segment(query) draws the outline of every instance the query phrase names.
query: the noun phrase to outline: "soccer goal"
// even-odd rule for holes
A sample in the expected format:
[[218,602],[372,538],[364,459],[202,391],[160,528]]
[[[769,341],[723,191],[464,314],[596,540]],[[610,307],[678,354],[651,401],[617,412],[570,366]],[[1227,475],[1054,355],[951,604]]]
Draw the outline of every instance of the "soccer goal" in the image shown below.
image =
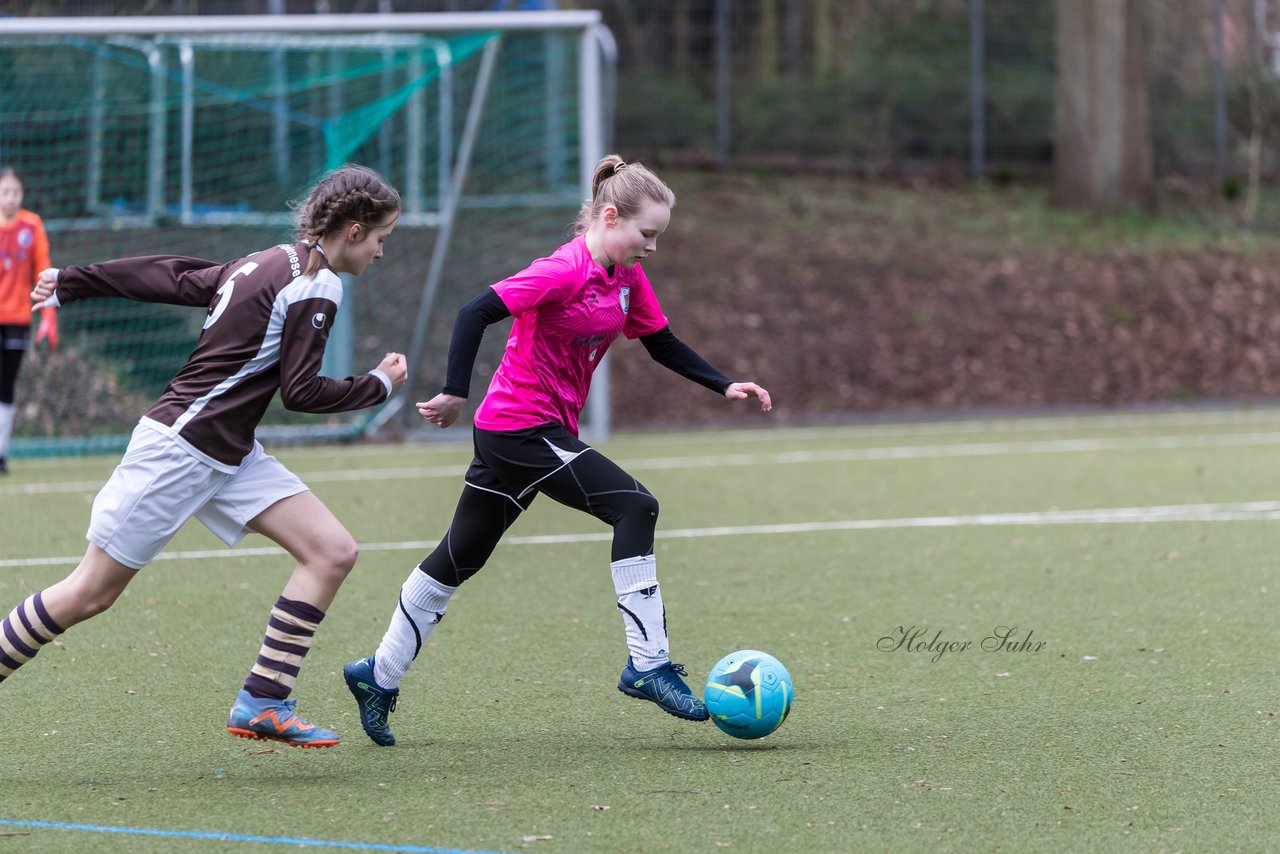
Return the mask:
[[[324,418],[272,408],[259,431],[278,441],[352,438],[391,424],[404,401],[426,399],[439,388],[455,309],[486,286],[557,246],[590,190],[591,169],[607,149],[612,118],[613,42],[597,11],[436,14],[7,19],[0,33],[0,164],[16,167],[26,183],[26,205],[44,218],[56,267],[131,255],[179,253],[225,261],[290,238],[290,205],[325,171],[350,161],[375,167],[400,189],[405,209],[383,259],[347,288],[323,372],[338,377],[373,368],[388,349],[410,355],[410,379],[398,397],[378,411]],[[129,430],[193,348],[204,317],[192,309],[95,299],[60,311],[61,344],[29,353],[19,383],[13,456],[95,452],[123,447]],[[609,432],[607,376],[599,377],[587,416],[597,436]],[[493,330],[478,361],[477,390],[496,364],[505,336]]]

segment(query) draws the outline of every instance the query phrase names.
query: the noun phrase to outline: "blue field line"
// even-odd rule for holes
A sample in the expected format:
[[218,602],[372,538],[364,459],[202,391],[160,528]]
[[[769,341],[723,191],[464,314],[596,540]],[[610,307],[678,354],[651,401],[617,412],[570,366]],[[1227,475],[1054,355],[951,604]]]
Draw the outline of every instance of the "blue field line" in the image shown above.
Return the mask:
[[0,826],[24,827],[171,838],[286,845],[301,847],[334,848],[368,851],[397,852],[410,852],[414,854],[498,854],[498,852],[486,852],[473,849],[459,849],[414,845],[400,845],[320,840],[303,838],[259,836],[229,833],[153,829],[23,820],[0,819]]

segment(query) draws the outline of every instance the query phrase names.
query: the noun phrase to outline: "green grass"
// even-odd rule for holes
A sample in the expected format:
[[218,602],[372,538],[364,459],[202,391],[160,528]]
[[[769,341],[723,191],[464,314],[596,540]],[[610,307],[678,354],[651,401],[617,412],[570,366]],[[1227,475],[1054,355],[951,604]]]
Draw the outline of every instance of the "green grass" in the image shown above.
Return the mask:
[[[345,733],[333,751],[300,751],[233,739],[222,730],[228,706],[256,652],[267,613],[290,569],[287,558],[229,552],[193,523],[107,614],[75,628],[0,688],[0,819],[380,845],[492,851],[859,851],[1268,850],[1280,836],[1274,598],[1280,595],[1276,526],[1264,520],[1051,524],[973,524],[975,515],[1280,500],[1280,412],[1245,411],[625,437],[604,447],[661,498],[663,536],[656,546],[676,655],[699,683],[719,656],[741,646],[770,650],[789,665],[798,700],[786,725],[761,742],[736,742],[711,727],[678,721],[613,689],[625,653],[602,542],[521,543],[528,535],[602,533],[601,524],[541,499],[481,573],[464,587],[409,678],[392,723],[401,743],[381,750],[365,740],[339,675],[341,663],[375,648],[405,573],[449,521],[468,445],[296,449],[281,454],[364,543],[360,564],[326,618],[297,688],[304,716]],[[0,571],[0,610],[61,577],[72,565],[32,565],[31,560],[80,554],[91,498],[115,459],[20,461],[0,489],[6,548]],[[0,824],[0,851],[279,851],[287,845]],[[933,526],[704,535],[716,527],[927,518]],[[903,627],[972,646],[944,654],[877,647]],[[981,641],[1002,625],[1045,645],[1040,651],[983,651]]]

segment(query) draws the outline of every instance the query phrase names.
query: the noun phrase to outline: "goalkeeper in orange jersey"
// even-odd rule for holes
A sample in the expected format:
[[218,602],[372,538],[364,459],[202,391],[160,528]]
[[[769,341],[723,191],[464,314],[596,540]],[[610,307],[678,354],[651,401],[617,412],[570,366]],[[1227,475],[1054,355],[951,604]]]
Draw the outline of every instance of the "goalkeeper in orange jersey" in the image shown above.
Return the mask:
[[[33,315],[29,294],[39,272],[51,266],[49,244],[41,217],[23,208],[24,184],[13,168],[0,167],[0,474],[7,474],[6,459],[15,416],[15,397],[17,378],[24,354],[30,342],[30,328]],[[57,345],[56,308],[44,308],[36,335],[37,342],[46,340],[51,348]]]

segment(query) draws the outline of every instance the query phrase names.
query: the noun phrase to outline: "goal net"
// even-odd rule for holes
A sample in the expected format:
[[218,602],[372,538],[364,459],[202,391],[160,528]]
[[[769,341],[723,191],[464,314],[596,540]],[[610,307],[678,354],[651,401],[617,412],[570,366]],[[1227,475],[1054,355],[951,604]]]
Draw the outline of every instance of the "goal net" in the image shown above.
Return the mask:
[[[345,276],[344,302],[328,345],[323,373],[339,378],[371,369],[391,349],[410,354],[410,380],[397,398],[381,409],[336,416],[298,415],[275,403],[259,431],[276,441],[348,438],[409,423],[403,402],[425,399],[439,388],[455,309],[485,287],[559,244],[588,192],[591,168],[605,152],[611,43],[595,12],[460,14],[8,19],[0,33],[0,164],[16,167],[26,185],[25,205],[44,218],[56,267],[134,255],[182,254],[224,261],[291,239],[291,204],[326,171],[350,161],[380,170],[401,192],[405,208],[383,258],[356,281]],[[130,430],[194,347],[205,317],[196,309],[105,299],[71,304],[59,311],[60,346],[29,351],[19,379],[13,456],[95,452],[122,448]],[[505,335],[494,329],[478,359],[477,388],[495,366]],[[597,395],[591,411],[598,429],[608,430],[606,395]]]

